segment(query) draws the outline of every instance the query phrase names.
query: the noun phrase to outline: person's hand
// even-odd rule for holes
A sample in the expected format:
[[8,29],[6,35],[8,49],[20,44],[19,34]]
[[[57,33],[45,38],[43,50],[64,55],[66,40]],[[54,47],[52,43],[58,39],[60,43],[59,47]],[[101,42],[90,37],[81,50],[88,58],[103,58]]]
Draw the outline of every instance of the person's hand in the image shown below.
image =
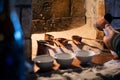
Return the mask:
[[98,19],[96,23],[96,27],[97,29],[102,31],[103,29],[104,27],[105,29],[105,25],[108,24],[108,21],[105,20],[104,17],[102,17]]
[[115,35],[119,33],[119,32],[112,28],[112,26],[110,24],[106,24],[104,29],[105,35],[103,39],[103,41],[107,47],[108,49],[113,50],[112,47],[111,42]]

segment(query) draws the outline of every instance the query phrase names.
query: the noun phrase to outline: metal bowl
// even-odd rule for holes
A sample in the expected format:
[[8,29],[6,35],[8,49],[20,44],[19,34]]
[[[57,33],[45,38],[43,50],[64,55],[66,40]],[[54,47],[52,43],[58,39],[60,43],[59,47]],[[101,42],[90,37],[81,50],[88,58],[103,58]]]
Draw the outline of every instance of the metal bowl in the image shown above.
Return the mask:
[[40,55],[38,56],[33,59],[33,60],[35,64],[39,67],[41,71],[46,71],[51,70],[53,66],[54,58],[49,55]]
[[71,53],[72,54],[68,53],[57,53],[56,55],[55,53],[55,58],[58,64],[60,64],[61,69],[62,68],[66,68],[70,67],[72,63],[75,56],[75,55]]
[[93,51],[87,50],[80,50],[75,52],[76,56],[78,59],[82,64],[86,64],[90,63],[92,59],[95,54]]

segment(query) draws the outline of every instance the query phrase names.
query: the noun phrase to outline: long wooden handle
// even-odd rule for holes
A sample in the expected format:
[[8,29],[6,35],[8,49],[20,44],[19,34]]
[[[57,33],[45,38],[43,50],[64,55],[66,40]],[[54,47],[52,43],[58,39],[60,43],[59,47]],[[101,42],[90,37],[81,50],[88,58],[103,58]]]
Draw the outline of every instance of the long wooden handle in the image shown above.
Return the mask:
[[98,39],[94,39],[82,37],[82,39],[93,40],[101,42],[103,42],[103,40]]
[[64,45],[57,40],[54,39],[52,40],[57,46],[62,47],[66,47]]
[[[82,37],[82,39],[92,40],[96,41],[103,42],[103,40],[97,39],[85,38],[87,37]],[[69,39],[68,39],[68,41],[74,41]]]

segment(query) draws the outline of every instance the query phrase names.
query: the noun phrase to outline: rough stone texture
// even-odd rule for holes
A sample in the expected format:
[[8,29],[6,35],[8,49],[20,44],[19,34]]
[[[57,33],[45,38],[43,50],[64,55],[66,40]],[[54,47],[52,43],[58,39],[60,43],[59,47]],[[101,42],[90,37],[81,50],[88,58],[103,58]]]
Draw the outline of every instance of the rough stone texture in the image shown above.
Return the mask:
[[[104,0],[91,0],[89,3],[89,0],[86,0],[85,3],[86,13],[87,23],[90,27],[94,27],[94,29],[96,32],[95,36],[96,34],[96,39],[98,39],[102,40],[104,35],[103,31],[100,31],[95,28],[96,27],[95,23],[96,24],[97,19],[103,16],[104,16],[105,12]],[[103,45],[103,43],[99,43],[102,45]],[[90,34],[93,35],[95,34]]]
[[[84,0],[35,0],[32,2],[33,10],[33,33],[38,32],[53,31],[57,31],[66,30],[72,28],[77,27],[81,25],[84,25],[85,23],[85,15]],[[43,14],[43,16],[45,19],[46,20],[44,24],[46,25],[42,25],[42,22],[39,20],[42,20],[38,18],[40,18],[40,14]],[[40,27],[46,27],[46,30],[42,29],[44,28],[38,28]],[[36,18],[37,20],[37,21],[35,20]],[[73,26],[74,25],[76,26]]]
[[53,15],[57,18],[58,17],[69,17],[71,12],[71,8],[69,7],[71,7],[70,0],[53,0],[52,3],[50,13],[51,11],[51,15]]
[[72,18],[71,27],[73,27],[73,28],[77,26],[81,26],[85,24],[86,23],[86,19],[85,12],[86,12],[85,5],[85,0],[71,0],[71,16]]

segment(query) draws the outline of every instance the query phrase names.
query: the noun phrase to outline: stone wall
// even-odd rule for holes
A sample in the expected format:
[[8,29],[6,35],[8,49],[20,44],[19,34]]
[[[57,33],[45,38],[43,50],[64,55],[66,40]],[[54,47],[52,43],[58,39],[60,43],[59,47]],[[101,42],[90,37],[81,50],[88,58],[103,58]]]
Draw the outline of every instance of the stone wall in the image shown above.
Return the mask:
[[[103,31],[100,31],[95,28],[96,27],[96,23],[97,19],[103,16],[104,16],[105,12],[105,5],[104,0],[94,0],[88,1],[90,0],[85,0],[86,16],[86,19],[88,20],[86,20],[89,27],[91,27],[91,30],[93,27],[96,32],[96,34],[92,34],[90,35],[95,35],[96,37],[96,39],[101,39],[102,40],[104,35]],[[102,45],[103,45],[103,43],[99,43]]]
[[74,27],[82,26],[86,24],[86,17],[85,12],[86,14],[85,4],[85,0],[71,0],[71,16],[72,18],[71,27],[75,28]]
[[[81,26],[85,24],[85,11],[84,4],[85,0],[35,0],[32,2],[33,12],[33,33],[38,32],[42,33],[43,32],[48,31],[46,32],[54,31],[58,31],[70,29],[74,27],[76,27]],[[42,17],[42,19],[40,18]],[[41,15],[42,13],[42,16]],[[76,24],[78,25],[75,25]],[[74,25],[76,26],[73,26]]]

